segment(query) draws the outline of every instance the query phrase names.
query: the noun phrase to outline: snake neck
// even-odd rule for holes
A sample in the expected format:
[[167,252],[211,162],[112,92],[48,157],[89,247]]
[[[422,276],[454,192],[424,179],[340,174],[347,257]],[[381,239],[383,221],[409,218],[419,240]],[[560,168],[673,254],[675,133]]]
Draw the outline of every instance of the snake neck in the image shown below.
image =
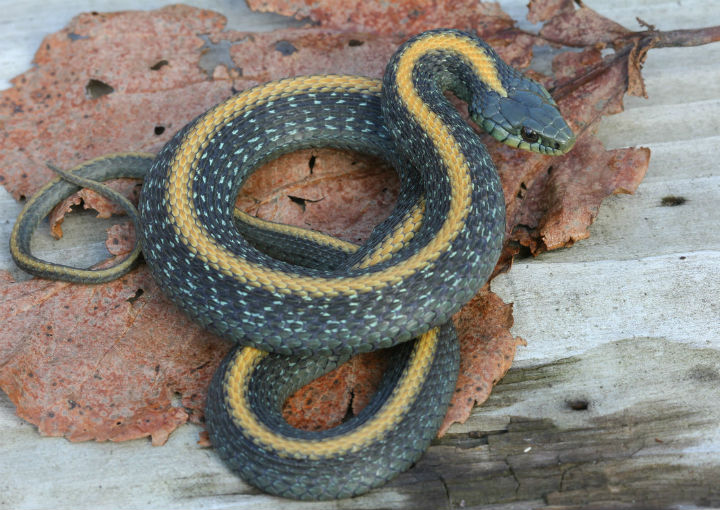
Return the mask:
[[[424,191],[427,214],[416,237],[418,243],[431,239],[444,238],[440,233],[449,232],[450,246],[458,234],[459,244],[469,246],[493,261],[477,271],[481,278],[487,278],[501,247],[505,218],[504,198],[497,171],[484,145],[474,131],[444,95],[445,90],[451,90],[462,98],[484,91],[500,96],[507,94],[497,67],[500,61],[480,40],[457,30],[439,30],[419,35],[405,43],[389,62],[384,78],[381,97],[383,117],[399,153],[424,176],[423,182],[433,182]],[[451,248],[443,249],[444,253],[454,253]]]
[[[441,29],[421,34],[407,41],[396,53],[387,66],[382,87],[382,109],[384,120],[396,144],[396,149],[423,173],[445,173],[437,181],[440,188],[426,191],[427,198],[432,201],[434,196],[439,197],[439,210],[466,206],[452,203],[461,195],[458,191],[466,187],[486,189],[485,200],[491,208],[502,198],[496,170],[486,149],[474,131],[443,94],[448,89],[465,101],[481,93],[508,96],[502,79],[503,63],[483,41],[459,30]],[[494,229],[500,215],[495,215],[492,219]],[[448,203],[442,203],[444,196],[452,197]]]
[[[412,108],[413,95],[411,91],[430,90],[441,91],[450,90],[463,100],[469,101],[474,97],[491,92],[503,97],[508,96],[507,85],[509,75],[518,74],[503,62],[489,45],[475,36],[455,29],[440,29],[423,33],[410,39],[400,47],[388,64],[384,80],[384,90],[388,91],[397,88],[399,97]],[[435,86],[430,89],[419,85],[427,80]],[[436,98],[425,97],[426,101]],[[387,105],[389,97],[385,97]]]
[[[454,29],[440,29],[421,34],[409,40],[399,49],[388,64],[384,78],[382,104],[384,118],[398,147],[407,147],[406,156],[417,161],[417,153],[423,149],[415,144],[408,144],[407,140],[422,131],[427,131],[430,136],[430,142],[438,149],[444,142],[447,134],[432,125],[459,126],[450,136],[468,138],[473,131],[444,96],[444,91],[451,91],[462,100],[469,103],[484,95],[506,97],[508,93],[504,81],[506,66],[486,43],[469,34]],[[420,143],[427,144],[427,137],[419,136]],[[481,145],[478,140],[471,145]]]

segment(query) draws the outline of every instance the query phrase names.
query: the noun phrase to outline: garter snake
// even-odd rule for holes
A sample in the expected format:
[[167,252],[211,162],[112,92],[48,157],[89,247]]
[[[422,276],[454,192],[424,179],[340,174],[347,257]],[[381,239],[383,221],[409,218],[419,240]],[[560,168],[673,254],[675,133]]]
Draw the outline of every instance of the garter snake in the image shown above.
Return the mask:
[[[448,89],[467,103],[472,120],[495,138],[515,147],[556,156],[572,148],[574,137],[546,89],[505,64],[483,40],[458,30],[442,29],[419,34],[402,45],[389,62],[382,82],[358,76],[322,75],[283,79],[243,91],[190,122],[155,157],[138,154],[113,155],[93,160],[54,180],[28,201],[11,235],[11,252],[19,267],[42,276],[92,283],[116,277],[132,265],[131,259],[97,277],[80,270],[45,263],[29,255],[31,233],[56,201],[84,185],[104,190],[97,182],[127,174],[144,178],[137,223],[143,255],[161,289],[200,325],[239,345],[226,356],[209,389],[206,417],[212,443],[231,468],[265,492],[302,499],[330,499],[362,494],[408,468],[426,450],[445,413],[458,371],[458,346],[449,318],[485,284],[499,256],[505,226],[503,189],[484,144],[443,95]],[[376,227],[365,245],[358,247],[312,231],[266,222],[235,211],[234,200],[247,177],[264,163],[285,153],[307,147],[337,147],[377,155],[391,163],[401,177],[401,191],[393,214]],[[392,361],[377,395],[361,413],[329,431],[311,432],[294,429],[283,420],[280,410],[288,394],[357,353],[392,346]]]

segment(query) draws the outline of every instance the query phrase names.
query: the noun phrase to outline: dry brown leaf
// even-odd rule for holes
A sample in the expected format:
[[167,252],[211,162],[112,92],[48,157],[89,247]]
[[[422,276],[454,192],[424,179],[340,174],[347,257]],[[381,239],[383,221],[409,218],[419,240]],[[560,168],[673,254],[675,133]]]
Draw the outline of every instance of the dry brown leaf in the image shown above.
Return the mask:
[[[113,215],[122,215],[126,213],[123,208],[95,192],[88,189],[83,189],[69,197],[56,206],[49,215],[50,233],[56,239],[62,238],[63,234],[61,226],[66,214],[71,212],[73,206],[82,205],[83,208],[87,210],[91,209],[97,211],[97,218],[109,218]],[[130,179],[118,179],[107,183],[107,186],[129,198],[135,204],[137,204],[141,187],[138,181]]]
[[628,79],[627,94],[647,98],[647,93],[644,81],[642,77],[641,71],[647,56],[647,52],[655,45],[655,41],[645,42],[645,45],[640,39],[635,41],[628,57],[627,69]]
[[554,74],[555,83],[558,84],[570,81],[585,69],[589,69],[602,63],[602,54],[599,49],[593,47],[578,52],[572,51],[560,53],[553,58],[552,67]]
[[528,7],[528,12],[527,19],[532,23],[536,23],[549,20],[557,15],[571,13],[575,10],[575,4],[574,0],[530,0]]
[[487,285],[452,318],[458,333],[461,351],[461,360],[457,386],[446,415],[438,433],[441,437],[454,422],[465,422],[475,404],[482,404],[490,395],[492,388],[505,374],[510,367],[518,345],[526,345],[526,341],[519,337],[513,337],[509,330],[513,326],[512,304],[506,304],[495,294],[489,291]]
[[368,76],[381,76],[390,57],[403,39],[396,34],[390,35],[379,35],[370,33],[342,32],[316,28],[314,29],[289,29],[263,33],[249,34],[229,31],[216,34],[215,39],[237,41],[229,49],[234,65],[242,71],[242,79],[250,85],[297,75],[314,74],[360,74]]
[[4,326],[0,346],[0,385],[17,407],[18,415],[35,424],[43,435],[64,436],[73,441],[93,439],[119,441],[151,435],[154,444],[162,444],[177,426],[189,420],[198,422],[201,416],[208,382],[215,368],[230,345],[195,326],[167,300],[157,288],[145,267],[106,285],[89,286],[36,279],[16,284],[4,273],[0,282],[0,320]]
[[[62,168],[70,168],[90,158],[113,152],[136,151],[157,151],[179,128],[214,104],[230,95],[233,83],[227,80],[211,81],[198,65],[201,49],[206,43],[198,34],[221,31],[226,19],[219,14],[184,6],[172,6],[149,13],[127,12],[108,14],[82,14],[74,18],[67,27],[45,38],[34,59],[36,66],[12,80],[14,86],[0,94],[0,116],[3,120],[2,141],[0,145],[0,172],[2,183],[15,198],[28,197],[55,175],[44,164],[49,161]],[[113,92],[97,95],[109,91],[100,84],[111,87]],[[169,65],[157,66],[160,61],[167,61]]]
[[535,179],[533,184],[522,198],[524,204],[512,237],[533,254],[568,246],[589,236],[588,228],[598,214],[600,204],[607,195],[619,193],[632,193],[640,183],[649,164],[650,150],[646,148],[606,151],[600,142],[592,136],[583,136],[576,144],[577,149],[570,154],[558,159]]
[[289,399],[283,409],[284,418],[293,426],[306,430],[321,430],[340,425],[349,413],[357,414],[368,404],[380,383],[384,370],[388,364],[383,350],[357,355],[344,365],[307,385]]
[[108,229],[107,233],[106,248],[110,254],[116,257],[123,257],[129,254],[133,249],[135,241],[135,230],[131,222],[128,222],[114,225]]
[[540,36],[550,41],[558,42],[568,46],[589,47],[597,47],[612,44],[633,33],[615,22],[605,17],[588,7],[582,6],[575,10],[562,9],[547,21],[540,31]]
[[498,3],[473,0],[460,0],[453,2],[451,9],[445,2],[429,2],[425,0],[396,0],[392,2],[376,2],[364,0],[349,0],[339,3],[334,0],[315,0],[311,2],[304,0],[248,0],[248,5],[253,11],[272,12],[301,19],[307,19],[323,27],[348,31],[363,31],[381,34],[395,34],[405,37],[422,31],[440,27],[453,27],[468,30],[477,30],[480,34],[495,33],[513,26],[514,22],[501,8]]
[[349,152],[326,149],[308,149],[289,154],[270,162],[250,177],[240,194],[236,205],[251,214],[267,219],[306,228],[316,229],[353,243],[361,243],[369,234],[374,226],[391,213],[399,190],[399,181],[394,171],[378,159]]
[[[397,3],[351,2],[339,9],[336,3],[318,1],[311,10],[306,2],[251,2],[319,22],[320,27],[251,34],[225,31],[222,15],[178,5],[155,11],[77,16],[66,28],[47,37],[36,58],[37,67],[14,79],[14,87],[0,93],[0,112],[5,122],[0,149],[0,181],[17,197],[30,195],[51,176],[44,161],[68,168],[91,157],[115,151],[158,149],[182,125],[231,93],[266,80],[298,74],[344,72],[379,77],[392,51],[407,34],[436,26],[452,25],[481,32],[513,65],[526,66],[540,37],[520,32],[497,5],[462,1],[453,12],[411,0]],[[123,439],[151,434],[160,443],[179,422],[200,419],[207,380],[229,345],[195,328],[163,297],[142,267],[119,281],[94,288],[39,281],[17,283],[0,273],[0,317],[9,325],[0,338],[0,385],[17,405],[18,412],[46,433],[78,439]],[[584,236],[604,194],[634,190],[647,165],[647,150],[604,151],[591,134],[599,117],[619,111],[628,82],[634,91],[642,91],[639,67],[656,34],[635,35],[586,9],[570,10],[566,1],[534,2],[530,13],[537,19],[551,19],[540,34],[558,44],[585,45],[583,52],[557,56],[554,78],[538,77],[552,86],[573,127],[582,135],[575,150],[560,160],[513,151],[485,138],[499,168],[506,196],[508,245],[498,269],[507,268],[522,245],[534,253],[569,244]],[[377,161],[335,150],[300,151],[268,165],[246,187],[238,202],[244,209],[269,219],[320,229],[356,243],[368,235],[370,228],[388,214],[397,191],[397,178]],[[502,376],[519,341],[510,334],[510,307],[483,293],[455,317],[463,339],[463,364],[458,396],[444,427],[467,416],[473,402],[485,400],[490,387]],[[349,404],[356,413],[366,403],[381,368],[362,357],[298,393],[285,409],[297,425],[309,428],[328,426],[345,417]],[[109,247],[118,257],[127,252],[130,232],[118,226],[110,236]],[[343,405],[316,406],[337,382],[337,397]],[[603,59],[598,47],[615,46],[617,55]],[[675,41],[690,40],[674,33]],[[402,35],[396,28],[405,19]],[[493,334],[482,333],[483,323]]]

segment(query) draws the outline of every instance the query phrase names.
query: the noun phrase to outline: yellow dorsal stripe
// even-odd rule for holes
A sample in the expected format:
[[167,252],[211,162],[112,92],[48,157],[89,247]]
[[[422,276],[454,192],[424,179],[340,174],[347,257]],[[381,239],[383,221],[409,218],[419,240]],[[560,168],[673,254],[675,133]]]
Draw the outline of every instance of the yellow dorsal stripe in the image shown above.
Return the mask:
[[[433,241],[415,254],[399,264],[381,272],[343,278],[319,278],[281,272],[238,258],[231,252],[213,240],[198,219],[192,198],[191,184],[200,156],[215,132],[226,123],[254,106],[278,98],[314,91],[353,91],[379,92],[379,82],[361,77],[335,76],[318,76],[294,78],[271,83],[241,93],[212,110],[187,133],[170,166],[166,196],[169,216],[177,235],[194,254],[213,268],[246,284],[264,288],[271,292],[292,293],[314,297],[358,294],[387,285],[396,284],[435,260],[447,249],[462,227],[470,205],[471,185],[466,162],[456,142],[439,117],[423,104],[412,84],[412,70],[419,56],[428,51],[447,47],[448,37],[429,38],[409,47],[399,59],[397,75],[399,94],[411,114],[427,131],[447,168],[452,192],[449,213]],[[466,58],[481,65],[484,52],[480,49]],[[461,51],[466,51],[462,37],[450,37],[450,42]]]
[[287,437],[272,431],[259,421],[246,400],[248,385],[252,371],[267,353],[250,347],[240,350],[230,364],[225,380],[226,402],[236,424],[241,427],[246,437],[257,443],[273,448],[281,456],[307,457],[313,459],[332,456],[342,453],[355,452],[381,437],[401,419],[416,399],[432,363],[437,345],[437,327],[426,333],[416,342],[410,360],[391,396],[376,414],[361,427],[347,434],[335,437],[315,440],[306,440]]
[[387,260],[412,238],[421,226],[424,215],[425,207],[425,202],[422,198],[406,214],[403,219],[395,228],[391,236],[389,236],[370,253],[367,254],[360,263],[354,266],[358,268],[366,268]]
[[[383,437],[401,420],[406,410],[411,406],[424,382],[437,345],[437,329],[433,329],[419,338],[407,367],[391,397],[374,417],[362,427],[344,435],[322,440],[302,440],[288,437],[274,432],[261,423],[249,407],[246,397],[250,375],[265,354],[253,348],[244,348],[232,362],[226,381],[227,405],[237,425],[242,428],[248,438],[267,447],[271,447],[282,456],[308,457],[314,459],[332,456],[358,450]],[[420,48],[409,47],[412,52],[406,52],[400,60],[398,67],[398,89],[409,110],[420,119],[425,118],[432,123],[434,115],[419,99],[412,85],[412,65],[425,51],[447,47],[445,40],[436,46],[430,40]],[[393,234],[393,238],[413,235],[424,214],[425,204],[422,200],[409,213]],[[441,152],[443,159],[452,157],[455,164],[450,167],[453,171],[451,177],[462,183],[465,162],[461,154],[448,144],[443,144]],[[393,251],[390,242],[383,242],[361,262],[361,267],[366,267],[386,259]],[[432,140],[453,139],[442,123],[436,122],[431,126],[437,131],[431,132]],[[457,214],[458,205],[454,204],[451,208]]]
[[507,92],[502,83],[496,65],[495,60],[488,55],[485,49],[480,46],[473,41],[461,35],[452,33],[443,33],[439,34],[431,34],[426,38],[422,38],[412,47],[413,49],[417,47],[419,52],[425,52],[435,50],[440,50],[454,52],[460,56],[473,67],[476,75],[493,90],[502,96],[507,98]]

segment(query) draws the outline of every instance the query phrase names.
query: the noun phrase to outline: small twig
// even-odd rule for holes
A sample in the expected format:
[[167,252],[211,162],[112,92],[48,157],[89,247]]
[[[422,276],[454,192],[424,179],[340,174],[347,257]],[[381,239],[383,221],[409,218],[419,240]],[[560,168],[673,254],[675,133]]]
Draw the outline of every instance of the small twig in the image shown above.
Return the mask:
[[639,17],[636,17],[637,22],[642,26],[644,27],[649,31],[655,32],[657,30],[655,26],[645,21]]
[[589,67],[550,90],[555,100],[559,100],[586,84],[592,81],[597,77],[612,67],[619,61],[627,57],[633,47],[630,43],[624,46],[611,55],[607,56],[601,61]]
[[654,32],[658,38],[656,47],[682,47],[697,46],[720,41],[720,26],[709,27],[697,29],[685,29],[668,31]]
[[[631,33],[616,42],[616,50],[614,54],[606,57],[600,62],[594,65],[556,87],[552,91],[556,100],[566,96],[585,84],[591,81],[621,60],[626,58],[633,50],[645,53],[653,47],[679,47],[696,46],[720,41],[720,26],[697,29],[690,29],[667,31],[657,31],[654,26],[638,18],[639,22],[649,30]],[[551,41],[557,43],[563,43],[560,41]]]

